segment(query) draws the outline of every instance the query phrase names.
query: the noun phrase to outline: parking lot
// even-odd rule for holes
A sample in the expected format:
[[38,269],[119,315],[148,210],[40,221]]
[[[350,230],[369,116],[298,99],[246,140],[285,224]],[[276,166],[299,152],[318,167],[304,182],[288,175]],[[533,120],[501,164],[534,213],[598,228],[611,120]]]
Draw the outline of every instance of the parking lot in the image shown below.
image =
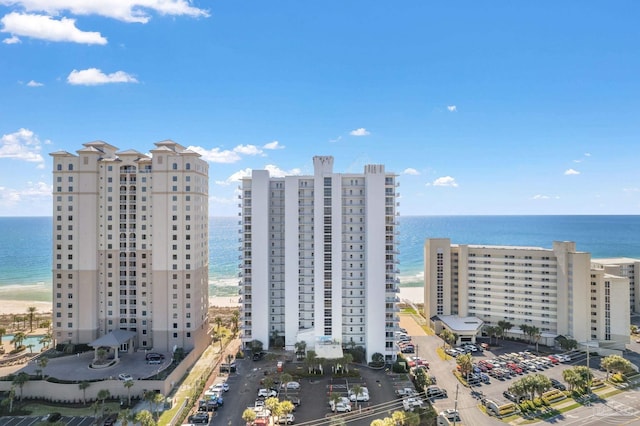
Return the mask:
[[[4,417],[0,418],[0,426],[34,426],[38,424],[42,424],[42,417],[23,417],[19,416],[17,417]],[[62,416],[59,421],[69,426],[89,426],[94,424],[94,417],[76,417]]]

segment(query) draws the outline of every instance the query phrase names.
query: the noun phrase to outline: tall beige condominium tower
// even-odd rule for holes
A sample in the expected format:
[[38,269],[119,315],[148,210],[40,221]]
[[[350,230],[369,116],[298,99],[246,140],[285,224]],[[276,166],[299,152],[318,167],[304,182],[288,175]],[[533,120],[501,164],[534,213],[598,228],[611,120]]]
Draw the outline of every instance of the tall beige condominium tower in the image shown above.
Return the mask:
[[102,141],[87,143],[75,154],[64,152],[52,152],[53,162],[53,331],[56,342],[88,343],[115,330],[125,330],[134,333],[128,344],[140,348],[169,351],[177,347],[189,350],[205,345],[208,317],[208,165],[199,155],[172,141],[158,142],[148,155],[132,150],[122,151]]
[[242,298],[242,329],[244,343],[259,339],[266,347],[277,341],[292,349],[297,342],[305,341],[310,349],[318,342],[332,341],[347,346],[351,345],[364,346],[369,360],[374,353],[381,353],[389,360],[395,357],[394,334],[399,322],[397,303],[398,281],[397,179],[395,174],[385,172],[384,165],[366,165],[361,174],[333,173],[333,156],[317,156],[313,158],[314,175],[272,177],[267,170],[256,170],[241,182],[241,252],[240,291]]

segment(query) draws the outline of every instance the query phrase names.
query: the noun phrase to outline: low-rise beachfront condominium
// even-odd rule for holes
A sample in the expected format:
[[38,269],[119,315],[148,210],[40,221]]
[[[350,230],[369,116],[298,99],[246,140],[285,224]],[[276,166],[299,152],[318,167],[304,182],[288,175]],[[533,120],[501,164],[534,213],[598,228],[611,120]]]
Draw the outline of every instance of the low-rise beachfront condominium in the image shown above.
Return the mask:
[[394,333],[398,325],[398,238],[397,185],[396,175],[385,172],[384,165],[366,165],[362,174],[333,173],[333,156],[315,156],[313,160],[314,174],[310,176],[271,177],[267,170],[256,170],[241,182],[240,279],[242,338],[245,343],[259,339],[266,347],[277,339],[288,348],[293,348],[297,342],[304,341],[310,349],[319,341],[332,341],[347,346],[352,344],[365,347],[369,360],[376,351],[389,359],[395,358]]
[[629,278],[609,274],[604,268],[591,265],[590,253],[576,251],[574,242],[554,242],[552,249],[532,247],[470,245],[451,244],[449,239],[426,239],[424,250],[425,270],[425,313],[428,318],[438,315],[476,316],[493,327],[504,319],[514,325],[510,332],[512,336],[521,333],[520,325],[536,326],[541,332],[540,343],[552,345],[557,336],[572,338],[581,343],[621,350],[629,340],[630,313],[629,306]]
[[124,330],[135,333],[131,341],[135,347],[166,351],[179,347],[190,350],[206,340],[208,316],[208,164],[197,154],[172,141],[158,142],[148,155],[132,150],[122,151],[104,142],[98,141],[85,144],[75,155],[67,152],[53,152],[53,322],[54,338],[59,343],[88,343],[115,330]]

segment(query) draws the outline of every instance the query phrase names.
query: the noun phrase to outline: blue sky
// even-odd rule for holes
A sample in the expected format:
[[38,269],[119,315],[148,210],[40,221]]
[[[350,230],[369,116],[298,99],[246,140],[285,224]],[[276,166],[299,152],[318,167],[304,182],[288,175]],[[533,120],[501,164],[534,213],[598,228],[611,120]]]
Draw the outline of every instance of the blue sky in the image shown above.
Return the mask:
[[210,164],[210,215],[237,216],[237,180],[252,169],[271,169],[274,175],[312,173],[313,155],[333,155],[337,172],[362,172],[364,164],[384,164],[387,170],[399,174],[401,215],[568,214],[637,214],[640,209],[639,125],[640,99],[640,3],[636,1],[437,2],[417,1],[336,1],[72,0],[0,0],[0,216],[51,215],[51,152],[61,150],[73,152],[92,140],[103,140],[120,148],[148,152],[158,140],[172,139],[203,154]]

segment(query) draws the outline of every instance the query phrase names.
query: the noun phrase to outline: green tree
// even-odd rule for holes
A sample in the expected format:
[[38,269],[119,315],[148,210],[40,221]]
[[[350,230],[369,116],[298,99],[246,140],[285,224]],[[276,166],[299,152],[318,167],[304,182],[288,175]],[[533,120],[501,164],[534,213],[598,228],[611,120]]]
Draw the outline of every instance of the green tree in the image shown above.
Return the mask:
[[522,324],[519,326],[520,330],[524,333],[522,334],[525,335],[529,337],[529,343],[531,343],[531,336],[530,332],[531,326],[530,326],[526,324]]
[[532,338],[535,343],[536,347],[536,353],[539,353],[539,349],[538,346],[541,336],[541,332],[539,328],[535,326],[532,326],[530,330]]
[[497,338],[496,336],[499,332],[498,328],[494,326],[487,325],[485,326],[484,327],[484,332],[489,338],[489,344],[493,343],[492,342],[492,338],[495,337],[497,342]]
[[419,413],[415,412],[406,412],[405,415],[405,426],[419,426],[421,421]]
[[473,359],[472,354],[468,353],[466,354],[460,355],[456,357],[456,363],[458,364],[460,373],[465,377],[465,380],[468,380],[468,376],[473,370]]
[[20,391],[20,399],[22,402],[23,396],[23,387],[29,380],[29,375],[25,372],[19,372],[14,378],[12,382],[12,384],[19,387]]
[[288,397],[288,386],[286,386],[287,383],[292,381],[293,379],[293,377],[288,373],[282,373],[280,377],[281,386],[284,386],[285,394],[286,397]]
[[13,340],[12,338],[11,343],[14,344],[14,349],[18,349],[22,344],[22,343],[26,337],[25,333],[21,331],[19,331],[14,334]]
[[606,370],[607,374],[607,380],[609,377],[609,372],[625,374],[633,371],[633,368],[631,362],[624,358],[618,355],[610,355],[605,357],[601,361],[601,367]]
[[[384,356],[383,354],[379,352],[376,352],[372,354],[372,362],[377,363],[384,363]],[[353,357],[352,358],[353,360]]]
[[0,348],[2,345],[2,339],[4,335],[5,337],[7,330],[6,332],[6,328],[2,327],[0,327]]
[[563,378],[567,383],[569,386],[569,390],[572,391],[578,388],[578,384],[580,383],[581,378],[573,368],[567,368],[569,369],[565,369],[562,373]]
[[101,418],[104,414],[105,406],[105,400],[109,398],[110,398],[111,395],[109,390],[107,389],[102,389],[98,392],[97,396],[97,400],[100,402],[100,406]]
[[33,306],[31,306],[27,308],[29,320],[30,328],[30,332],[33,332],[33,323],[35,314],[37,310],[37,308]]
[[307,344],[305,341],[299,341],[294,344],[294,346],[296,354],[298,354],[302,355],[306,354],[306,350]]
[[140,423],[141,426],[153,426],[157,425],[157,422],[151,413],[147,410],[142,410],[136,414],[135,417],[135,421],[136,423]]
[[15,386],[11,386],[6,399],[2,400],[2,405],[4,406],[8,406],[8,411],[11,415],[13,408],[13,403],[15,399]]
[[510,322],[506,320],[500,320],[497,325],[498,329],[499,329],[499,333],[503,340],[504,340],[506,331],[507,331],[514,327],[514,325]]
[[[349,366],[353,361],[353,356],[352,354],[347,352],[348,353],[344,353],[343,359],[344,367],[347,373],[349,372]],[[375,363],[376,362],[375,358],[376,354],[374,352],[372,359]]]
[[128,409],[121,410],[118,415],[118,421],[120,422],[121,426],[128,426],[130,421],[131,423],[135,422],[136,414],[136,413],[131,412],[131,410],[127,408]]
[[125,380],[124,382],[123,380],[123,385],[127,390],[128,402],[128,406],[131,406],[131,389],[134,385],[134,381],[132,380]]
[[144,395],[144,399],[150,403],[153,416],[154,420],[157,421],[158,413],[160,405],[164,404],[165,398],[163,394],[156,392],[151,391],[147,391]]
[[242,419],[246,422],[247,425],[251,425],[255,422],[256,418],[256,413],[253,409],[249,408],[248,408],[243,411],[242,415]]
[[251,348],[252,354],[254,354],[262,352],[263,348],[263,343],[260,341],[255,339],[250,342],[249,343],[249,347]]
[[355,396],[356,408],[357,409],[359,405],[358,400],[360,395],[362,395],[363,389],[363,388],[361,385],[357,384],[353,386],[352,386],[351,390]]
[[340,400],[341,402],[342,397],[339,393],[335,392],[331,392],[329,397],[330,401],[331,402],[332,402],[334,407]]
[[78,384],[79,389],[83,392],[83,404],[86,405],[86,389],[90,387],[91,383],[87,381],[83,381]]
[[238,312],[237,310],[232,313],[231,320],[232,332],[234,337],[236,336],[239,329],[239,310]]
[[391,415],[391,419],[393,420],[393,424],[397,426],[401,426],[405,424],[406,422],[406,417],[404,412],[400,411],[394,411]]
[[52,340],[52,336],[50,332],[48,332],[48,333],[44,335],[39,339],[39,343],[41,344],[43,348],[48,348],[53,339]]
[[49,358],[44,356],[42,356],[38,359],[37,364],[39,368],[40,368],[42,373],[41,378],[44,379],[44,370],[47,366],[49,361]]
[[441,339],[442,337],[443,343],[443,347],[444,349],[447,344],[451,346],[454,341],[454,333],[447,329],[443,329],[440,334]]
[[288,400],[283,400],[285,401],[280,402],[280,409],[283,416],[286,416],[294,411],[295,407],[293,403],[292,402]]
[[305,367],[308,369],[309,373],[311,373],[313,368],[314,370],[317,360],[317,356],[315,351],[313,350],[308,350],[305,357],[304,362]]
[[558,339],[558,343],[561,349],[565,351],[569,351],[577,348],[578,342],[574,339],[568,339],[565,337],[563,337]]
[[270,397],[265,400],[265,406],[270,412],[271,418],[275,420],[274,424],[278,424],[277,419],[281,416],[282,412],[280,406],[280,401],[275,397]]

